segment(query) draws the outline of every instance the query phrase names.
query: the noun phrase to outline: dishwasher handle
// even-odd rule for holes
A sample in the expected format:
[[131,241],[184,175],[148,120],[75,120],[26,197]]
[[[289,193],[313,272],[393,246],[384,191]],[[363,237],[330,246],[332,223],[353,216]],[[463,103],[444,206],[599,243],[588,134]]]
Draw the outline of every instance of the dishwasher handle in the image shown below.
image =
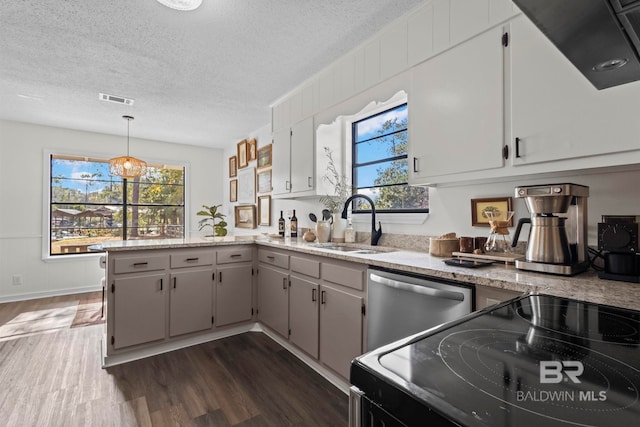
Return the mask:
[[370,273],[368,278],[372,281],[383,285],[397,289],[443,299],[447,299],[460,301],[464,301],[465,297],[463,293],[459,292],[437,289],[423,285],[417,285],[399,281],[380,276],[376,274]]

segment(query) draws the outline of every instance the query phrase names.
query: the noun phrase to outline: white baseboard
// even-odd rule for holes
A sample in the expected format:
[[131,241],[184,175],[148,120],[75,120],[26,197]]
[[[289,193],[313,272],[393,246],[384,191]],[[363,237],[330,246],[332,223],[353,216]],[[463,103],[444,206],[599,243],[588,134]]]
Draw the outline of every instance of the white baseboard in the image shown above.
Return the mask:
[[22,301],[42,298],[85,293],[99,291],[103,290],[101,285],[93,285],[84,287],[58,290],[37,292],[22,294],[18,294],[0,297],[0,303]]

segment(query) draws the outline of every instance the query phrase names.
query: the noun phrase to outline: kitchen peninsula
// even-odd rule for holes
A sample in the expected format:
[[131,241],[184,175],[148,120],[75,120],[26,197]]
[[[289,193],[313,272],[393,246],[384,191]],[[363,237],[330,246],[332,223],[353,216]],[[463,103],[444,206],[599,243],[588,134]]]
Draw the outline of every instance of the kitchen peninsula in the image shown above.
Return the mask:
[[[357,245],[364,250],[347,252],[295,239],[268,238],[261,236],[227,236],[227,237],[109,242],[103,248],[107,254],[107,327],[103,345],[104,367],[243,332],[264,330],[271,336],[287,344],[287,327],[280,332],[267,320],[267,329],[263,328],[269,309],[265,306],[275,301],[260,294],[258,272],[269,269],[272,262],[276,268],[285,257],[287,270],[289,258],[304,262],[302,272],[320,280],[320,265],[341,269],[358,284],[351,289],[351,284],[342,283],[342,290],[359,301],[366,302],[365,271],[368,265],[475,285],[477,292],[477,308],[487,305],[479,301],[480,289],[498,292],[498,300],[525,293],[541,293],[614,306],[636,309],[640,306],[640,288],[636,284],[599,279],[592,271],[572,277],[557,276],[516,270],[513,266],[499,265],[476,269],[447,266],[438,258],[427,253],[383,246],[374,248],[367,245]],[[344,378],[347,370],[327,365]],[[317,356],[303,347],[302,357],[312,356],[312,362]],[[308,272],[310,266],[318,273]]]

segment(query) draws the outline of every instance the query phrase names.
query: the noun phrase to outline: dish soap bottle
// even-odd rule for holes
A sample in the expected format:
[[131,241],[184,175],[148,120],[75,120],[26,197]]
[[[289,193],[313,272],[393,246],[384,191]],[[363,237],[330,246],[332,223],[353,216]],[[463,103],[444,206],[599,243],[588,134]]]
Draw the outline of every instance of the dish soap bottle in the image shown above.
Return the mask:
[[345,241],[345,243],[354,243],[355,241],[355,231],[352,224],[351,219],[349,219],[348,222],[347,226],[344,231]]

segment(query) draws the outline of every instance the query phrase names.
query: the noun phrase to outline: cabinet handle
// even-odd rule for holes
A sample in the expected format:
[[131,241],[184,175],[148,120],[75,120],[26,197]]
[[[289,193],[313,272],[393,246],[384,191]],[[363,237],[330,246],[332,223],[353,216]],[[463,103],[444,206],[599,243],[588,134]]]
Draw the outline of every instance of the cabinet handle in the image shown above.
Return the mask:
[[148,265],[148,262],[137,262],[139,263],[134,263],[133,266],[135,267],[140,266],[144,266]]
[[520,143],[521,139],[518,137],[516,137],[515,140],[515,156],[516,158],[520,158]]
[[161,277],[160,282],[160,290],[163,291],[163,280]]
[[222,273],[221,270],[218,274],[220,284],[222,284]]
[[287,278],[283,278],[283,289],[286,290],[287,288]]
[[509,156],[509,146],[505,144],[503,147],[502,154],[504,160],[507,160]]
[[188,262],[197,261],[200,259],[197,257],[195,258],[187,258],[186,261]]
[[308,187],[311,188],[313,187],[312,181],[312,177],[310,177],[312,176],[308,177]]
[[291,188],[290,181],[286,180],[288,181],[285,181],[285,190],[291,190]]
[[173,279],[173,288],[176,289],[177,282],[177,278],[175,276]]
[[241,254],[231,254],[230,257],[233,258],[241,257],[243,255]]
[[417,157],[413,157],[413,172],[416,173],[418,172],[418,159]]
[[317,298],[316,297],[316,290],[314,287],[312,290],[312,302],[316,302]]
[[275,258],[275,256],[268,255],[267,258],[267,259],[272,260],[276,259]]
[[324,291],[321,291],[321,304],[325,304],[326,302],[326,291],[322,290]]

